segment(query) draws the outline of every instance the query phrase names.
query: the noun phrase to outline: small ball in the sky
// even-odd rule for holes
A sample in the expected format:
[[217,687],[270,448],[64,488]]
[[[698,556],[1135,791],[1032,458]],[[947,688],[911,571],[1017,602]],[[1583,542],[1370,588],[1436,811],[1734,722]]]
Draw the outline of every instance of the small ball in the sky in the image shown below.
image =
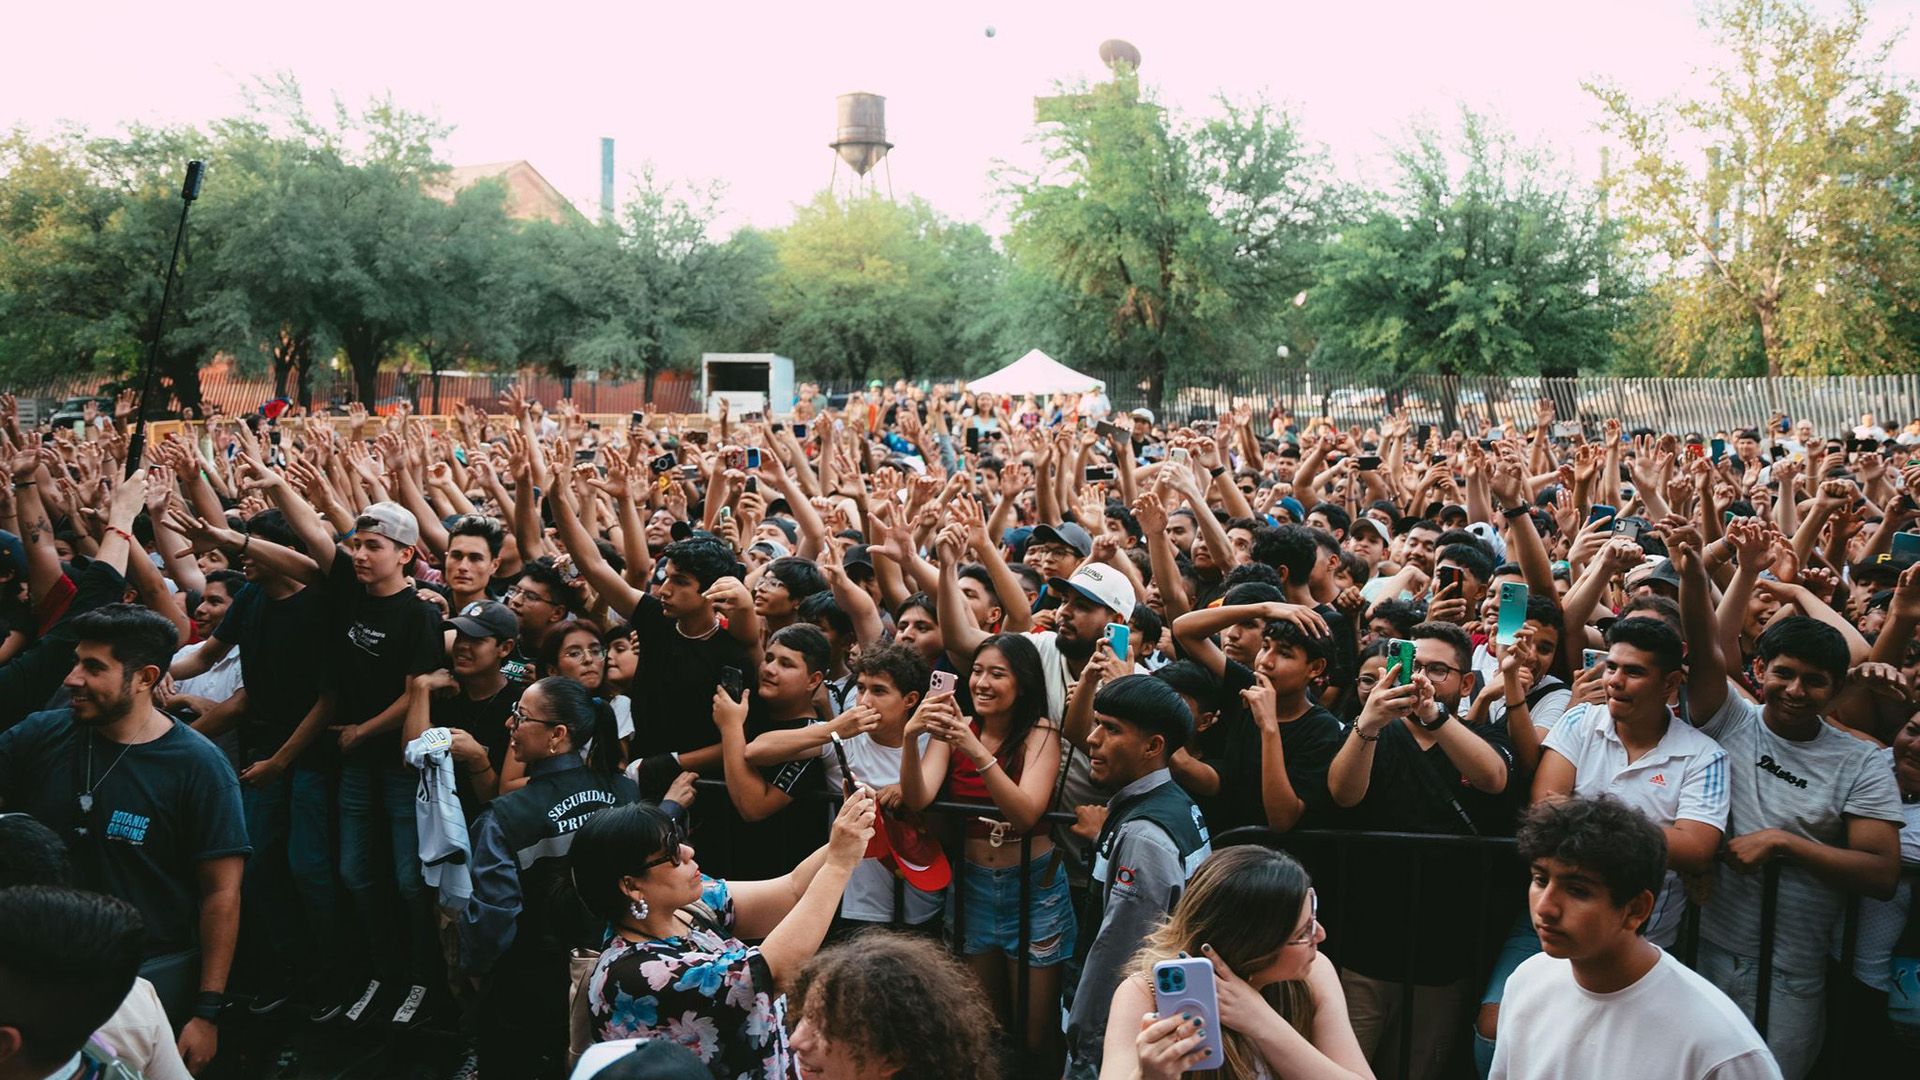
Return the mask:
[[992,26],[987,26],[985,29],[985,36],[988,38],[992,38],[996,36],[996,29]]

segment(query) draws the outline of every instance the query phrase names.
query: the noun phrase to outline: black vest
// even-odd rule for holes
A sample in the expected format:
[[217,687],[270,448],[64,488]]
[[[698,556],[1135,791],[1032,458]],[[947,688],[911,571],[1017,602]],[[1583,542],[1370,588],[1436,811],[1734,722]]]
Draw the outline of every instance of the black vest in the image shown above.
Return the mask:
[[[1111,862],[1121,827],[1129,821],[1145,819],[1159,826],[1173,842],[1181,860],[1184,878],[1190,878],[1195,869],[1211,852],[1210,837],[1201,812],[1186,791],[1170,778],[1147,791],[1110,802],[1108,816],[1097,841],[1093,871],[1094,927],[1100,926],[1117,869]],[[1177,885],[1168,896],[1168,911],[1177,903],[1182,889]]]
[[594,949],[602,943],[604,925],[589,914],[577,898],[568,869],[568,856],[575,831],[600,810],[637,801],[637,788],[624,776],[610,778],[586,768],[577,753],[552,760],[557,767],[543,768],[529,778],[525,786],[493,801],[489,808],[499,826],[518,869],[523,904],[512,949],[527,947],[562,951],[576,946]]

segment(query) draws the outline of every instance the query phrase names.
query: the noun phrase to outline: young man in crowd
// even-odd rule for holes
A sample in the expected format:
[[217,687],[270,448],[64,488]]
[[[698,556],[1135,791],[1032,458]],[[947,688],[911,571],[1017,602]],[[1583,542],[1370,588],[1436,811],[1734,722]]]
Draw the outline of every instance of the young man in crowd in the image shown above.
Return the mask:
[[1079,1080],[1099,1075],[1109,1007],[1115,990],[1145,938],[1171,910],[1188,878],[1211,851],[1209,834],[1199,809],[1174,780],[1168,766],[1171,756],[1191,737],[1194,717],[1175,689],[1150,675],[1123,675],[1101,687],[1091,705],[1096,716],[1086,742],[1094,782],[1113,792],[1097,841],[1089,919],[1094,936],[1069,999],[1067,1076]]
[[[1352,809],[1351,824],[1366,830],[1476,835],[1498,832],[1511,817],[1505,797],[1513,767],[1504,731],[1485,724],[1471,725],[1457,712],[1469,675],[1472,641],[1452,623],[1423,623],[1412,631],[1415,653],[1411,673],[1394,661],[1368,699],[1328,770],[1328,788],[1334,804]],[[1439,847],[1416,856],[1420,901],[1408,907],[1405,863],[1363,858],[1352,863],[1351,890],[1343,900],[1357,926],[1396,923],[1422,942],[1410,967],[1404,942],[1384,935],[1357,935],[1343,943],[1341,979],[1355,1033],[1377,1072],[1390,1073],[1402,1055],[1412,1055],[1408,1075],[1432,1080],[1444,1066],[1463,1026],[1478,957],[1471,951],[1472,934],[1462,930],[1488,918],[1482,896],[1487,882],[1476,861],[1457,858],[1452,848]],[[1399,1012],[1413,1009],[1413,1046],[1399,1046]],[[1405,977],[1414,984],[1411,1002],[1401,991]]]
[[1544,803],[1532,810],[1519,833],[1519,857],[1530,869],[1529,909],[1544,950],[1520,965],[1508,981],[1504,1029],[1491,1067],[1494,1080],[1600,1076],[1670,1076],[1694,1080],[1777,1080],[1782,1073],[1750,1022],[1718,988],[1646,939],[1643,932],[1667,873],[1664,835],[1642,812],[1603,795]]
[[466,605],[447,625],[455,633],[447,667],[417,677],[412,684],[402,744],[411,742],[430,728],[443,727],[454,733],[450,751],[457,763],[457,792],[470,820],[485,803],[501,793],[501,775],[506,763],[512,713],[526,686],[509,677],[504,664],[514,651],[520,620],[502,603],[482,600]]
[[737,701],[723,685],[714,690],[711,715],[719,729],[727,792],[739,820],[732,831],[732,850],[725,853],[729,876],[745,880],[770,880],[786,873],[825,839],[826,823],[817,801],[827,788],[818,757],[757,768],[747,759],[747,743],[768,732],[803,730],[817,719],[815,700],[830,662],[830,648],[824,634],[810,624],[793,624],[774,632],[767,643],[754,688]]
[[1900,870],[1898,836],[1904,822],[1898,790],[1889,771],[1875,765],[1874,745],[1825,722],[1824,716],[1846,677],[1852,657],[1840,632],[1806,615],[1776,618],[1758,638],[1753,673],[1760,701],[1749,700],[1733,686],[1718,648],[1718,620],[1695,537],[1674,535],[1668,543],[1681,579],[1681,605],[1688,641],[1708,644],[1691,650],[1687,687],[1690,719],[1727,751],[1731,770],[1731,806],[1725,851],[1701,920],[1700,970],[1753,1017],[1757,1002],[1763,872],[1770,861],[1781,860],[1766,1041],[1789,1080],[1807,1075],[1824,1039],[1826,950],[1849,893],[1885,899],[1895,892]]
[[[882,811],[897,818],[901,810],[899,779],[905,724],[926,693],[930,672],[926,663],[915,651],[898,644],[883,644],[866,651],[852,664],[858,694],[851,706],[834,718],[800,727],[769,730],[755,737],[746,749],[746,763],[760,770],[815,757],[824,764],[827,790],[838,793],[846,790],[848,777],[839,764],[842,752],[854,781],[876,790]],[[855,926],[893,924],[937,933],[945,898],[901,882],[897,909],[895,876],[875,857],[868,857],[855,870],[842,900],[840,919]],[[836,735],[841,742],[837,752],[833,744]]]
[[0,735],[0,809],[26,812],[69,839],[77,884],[127,899],[141,912],[147,928],[140,973],[151,982],[179,1031],[179,1051],[191,1070],[201,1068],[215,1057],[227,982],[240,926],[243,863],[249,851],[237,779],[225,756],[206,739],[157,708],[152,697],[179,640],[173,622],[144,607],[114,603],[75,619],[77,661],[66,681],[71,706],[35,714]]
[[464,514],[455,520],[449,532],[442,573],[449,593],[449,609],[457,613],[474,603],[493,599],[494,582],[503,569],[502,555],[506,539],[506,531],[501,521],[482,514]]
[[[578,591],[550,564],[536,561],[527,563],[513,586],[505,591],[505,604],[518,619],[517,648],[506,662],[507,675],[512,681],[524,685],[533,680],[536,657],[540,656],[548,636],[565,623],[579,605]],[[465,610],[464,605],[450,610]]]
[[130,904],[110,896],[52,886],[17,886],[0,889],[0,1080],[88,1080],[107,1075],[113,1059],[90,1041],[95,1032],[112,1018],[134,984],[140,962],[143,925],[140,915]]

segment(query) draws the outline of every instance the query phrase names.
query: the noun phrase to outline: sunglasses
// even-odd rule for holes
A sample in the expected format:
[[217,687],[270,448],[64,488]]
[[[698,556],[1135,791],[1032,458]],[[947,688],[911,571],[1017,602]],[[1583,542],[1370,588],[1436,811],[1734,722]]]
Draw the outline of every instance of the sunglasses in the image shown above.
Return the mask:
[[643,873],[659,865],[670,864],[678,868],[682,863],[681,852],[685,842],[685,838],[677,824],[670,824],[664,839],[664,844],[667,854],[655,857],[643,863],[642,869]]

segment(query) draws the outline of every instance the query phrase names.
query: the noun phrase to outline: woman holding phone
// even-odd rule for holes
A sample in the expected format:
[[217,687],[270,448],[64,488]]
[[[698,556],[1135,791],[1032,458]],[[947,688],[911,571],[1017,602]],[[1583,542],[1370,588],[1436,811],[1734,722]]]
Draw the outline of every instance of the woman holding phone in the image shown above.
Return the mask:
[[[998,815],[969,818],[965,824],[964,856],[955,884],[964,913],[960,950],[1008,1027],[1016,998],[1023,874],[1032,897],[1028,913],[1026,1051],[1041,1063],[1040,1071],[1058,1075],[1063,1047],[1058,1024],[1061,969],[1075,945],[1075,922],[1065,874],[1057,865],[1044,819],[1061,765],[1059,729],[1045,718],[1046,690],[1038,649],[1021,634],[1000,634],[987,637],[976,651],[969,680],[974,716],[963,715],[951,691],[930,693],[906,724],[901,770],[903,797],[910,809],[922,810],[944,791],[948,798],[992,804]],[[1030,861],[1020,866],[1022,837],[1030,841]],[[921,751],[920,733],[932,735]],[[956,904],[948,905],[950,926]]]
[[[1249,845],[1218,850],[1199,866],[1170,917],[1140,950],[1132,974],[1115,989],[1106,1036],[1100,1080],[1176,1080],[1190,1071],[1218,1069],[1224,1080],[1252,1080],[1263,1077],[1369,1079],[1373,1076],[1350,1025],[1337,971],[1317,946],[1326,937],[1317,916],[1317,900],[1306,871],[1285,852]],[[1190,957],[1205,958],[1212,965],[1216,1015],[1156,1015],[1154,965]],[[1216,1034],[1225,1061],[1211,1060],[1209,1034]],[[1272,912],[1272,918],[1248,918],[1248,912]]]

